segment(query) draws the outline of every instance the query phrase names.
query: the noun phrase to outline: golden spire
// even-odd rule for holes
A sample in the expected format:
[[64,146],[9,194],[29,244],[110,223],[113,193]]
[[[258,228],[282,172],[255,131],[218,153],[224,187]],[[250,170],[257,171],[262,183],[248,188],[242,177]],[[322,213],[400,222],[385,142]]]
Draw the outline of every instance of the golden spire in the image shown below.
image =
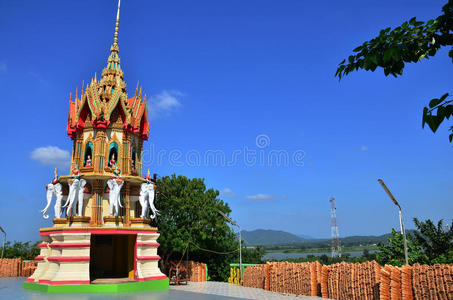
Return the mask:
[[119,22],[120,5],[120,1],[122,0],[118,0],[118,5],[116,21],[114,37],[114,43],[112,44],[117,45],[118,38]]
[[148,178],[150,174],[150,170],[148,168],[147,172],[147,176]]
[[113,45],[110,48],[110,54],[107,60],[107,66],[103,70],[101,74],[101,78],[98,83],[96,78],[93,80],[99,90],[103,91],[101,95],[102,100],[107,102],[111,99],[114,92],[118,90],[122,93],[126,93],[126,85],[124,81],[124,75],[120,65],[120,59],[118,55],[119,51],[118,42],[119,20],[120,6],[120,0],[118,0],[118,4],[116,20]]
[[54,169],[55,178],[59,177],[58,176],[57,168]]
[[137,97],[138,96],[139,82],[138,80],[136,89],[135,93],[135,97]]

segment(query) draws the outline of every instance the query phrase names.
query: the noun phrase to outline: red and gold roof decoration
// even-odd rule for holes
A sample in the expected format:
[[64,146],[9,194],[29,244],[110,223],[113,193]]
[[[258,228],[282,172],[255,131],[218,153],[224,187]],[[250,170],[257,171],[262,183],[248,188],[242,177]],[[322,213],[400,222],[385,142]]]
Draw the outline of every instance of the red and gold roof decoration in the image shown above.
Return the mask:
[[126,94],[118,83],[110,87],[102,84],[102,79],[100,83],[93,79],[89,85],[87,85],[80,98],[77,93],[74,101],[70,95],[69,108],[69,112],[67,128],[67,134],[74,139],[77,131],[82,131],[86,124],[86,122],[90,122],[95,128],[108,128],[111,122],[110,119],[114,110],[118,107],[123,120],[123,130],[139,134],[142,139],[148,140],[150,130],[148,118],[148,110],[146,102],[146,96],[142,96],[142,91],[137,88],[134,96],[128,99]]
[[100,81],[95,76],[83,91],[83,85],[80,99],[76,91],[76,98],[73,102],[70,95],[68,124],[67,127],[67,133],[73,140],[78,131],[82,131],[88,121],[96,128],[108,128],[111,122],[110,119],[116,108],[120,111],[123,122],[123,130],[139,134],[142,139],[147,140],[149,136],[149,130],[148,111],[146,103],[146,96],[142,97],[142,89],[137,86],[134,96],[131,98],[127,98],[126,87],[124,80],[124,74],[120,66],[119,49],[117,42],[118,38],[119,16],[119,6],[115,29],[114,42],[110,49],[110,53],[107,63],[107,67],[103,69]]

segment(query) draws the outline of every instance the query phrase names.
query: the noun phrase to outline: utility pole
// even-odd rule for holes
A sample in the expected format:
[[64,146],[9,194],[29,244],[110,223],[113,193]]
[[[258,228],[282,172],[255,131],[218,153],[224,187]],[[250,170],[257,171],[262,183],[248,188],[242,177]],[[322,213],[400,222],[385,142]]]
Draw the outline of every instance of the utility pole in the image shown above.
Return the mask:
[[229,217],[222,212],[223,211],[218,210],[219,213],[230,223],[234,226],[238,227],[239,248],[239,257],[240,275],[241,281],[243,280],[242,261],[242,255],[241,236],[241,230],[239,225]]
[[338,227],[336,215],[336,209],[334,201],[335,200],[333,197],[329,200],[331,203],[331,225],[332,247],[331,252],[332,250],[332,258],[337,256],[341,258],[341,242],[340,240]]
[[6,237],[6,233],[0,225],[0,231],[3,232],[4,236],[3,246],[2,247],[2,251],[1,258],[3,258],[4,254],[5,247]]
[[396,206],[399,208],[399,217],[401,233],[403,235],[404,251],[406,265],[409,265],[408,260],[408,256],[407,243],[406,236],[403,219],[402,213],[402,209],[400,205],[394,197],[383,181],[382,179],[378,179],[378,181]]

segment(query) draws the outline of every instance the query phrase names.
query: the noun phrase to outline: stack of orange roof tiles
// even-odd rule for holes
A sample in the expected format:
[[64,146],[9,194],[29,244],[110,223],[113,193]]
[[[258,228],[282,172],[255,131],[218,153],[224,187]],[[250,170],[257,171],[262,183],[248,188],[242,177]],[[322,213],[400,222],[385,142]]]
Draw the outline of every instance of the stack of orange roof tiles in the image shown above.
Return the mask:
[[36,268],[37,263],[34,261],[24,262],[19,257],[14,259],[0,259],[0,277],[25,277],[23,276],[29,277],[33,273]]
[[413,300],[414,298],[413,294],[412,281],[412,267],[408,266],[403,266],[401,269],[401,279],[402,299],[406,300]]
[[17,259],[1,259],[0,262],[0,277],[15,277],[20,276],[21,270],[21,264],[22,260],[19,258]]
[[317,261],[315,261],[316,266],[317,284],[317,296],[321,295],[321,291],[322,285],[321,283],[323,279],[322,274],[323,267],[322,264]]
[[390,291],[391,299],[396,300],[401,300],[402,296],[401,281],[401,272],[399,268],[397,267],[391,267],[391,274]]
[[352,264],[344,262],[328,266],[322,266],[319,262],[311,263],[292,263],[284,262],[274,263],[253,267],[248,267],[244,274],[244,285],[256,287],[277,292],[316,296],[333,299],[370,300],[420,300],[424,299],[441,300],[453,299],[453,265],[436,265],[432,266],[420,265],[397,267],[386,265],[382,268],[376,261]]
[[437,299],[442,300],[453,299],[453,265],[441,265],[437,264],[433,266],[415,264],[414,266],[405,266],[401,268],[386,265],[381,271],[380,300],[400,300],[398,299],[408,300]]
[[392,266],[388,265],[386,265],[381,269],[380,273],[381,277],[379,289],[380,291],[380,300],[390,300],[391,295],[390,290],[391,274],[391,270]]
[[453,299],[453,265],[441,265],[437,264],[433,266],[422,265],[414,264],[412,267],[412,284],[414,295],[414,299],[418,300],[421,299]]
[[23,262],[23,264],[21,276],[24,277],[29,277],[33,274],[37,267],[37,261],[26,261],[28,262]]
[[375,261],[371,262],[349,264],[344,262],[332,265],[328,267],[323,267],[321,286],[321,294],[324,298],[343,299],[379,299],[379,293],[378,289],[379,285],[379,266]]
[[267,265],[258,265],[254,266],[250,266],[245,269],[243,276],[243,285],[249,287],[265,289],[265,283],[266,271]]
[[268,262],[265,267],[265,274],[264,289],[268,291],[270,290],[270,274],[271,264]]
[[[318,296],[318,281],[317,272],[318,268],[321,269],[319,262],[313,263],[298,263],[280,262],[278,263],[267,263],[261,271],[264,276],[264,279],[260,279],[260,285],[264,285],[264,288],[267,290],[284,293],[288,293],[311,296]],[[251,276],[260,269],[247,267],[244,274],[244,284],[248,286],[249,282],[246,282],[245,278]]]
[[321,283],[320,281],[321,287],[321,296],[324,298],[329,298],[328,285],[328,279],[330,266],[322,266],[321,271]]
[[206,265],[203,263],[201,263],[190,261],[182,263],[187,266],[188,271],[189,275],[189,281],[195,282],[199,282],[206,281]]

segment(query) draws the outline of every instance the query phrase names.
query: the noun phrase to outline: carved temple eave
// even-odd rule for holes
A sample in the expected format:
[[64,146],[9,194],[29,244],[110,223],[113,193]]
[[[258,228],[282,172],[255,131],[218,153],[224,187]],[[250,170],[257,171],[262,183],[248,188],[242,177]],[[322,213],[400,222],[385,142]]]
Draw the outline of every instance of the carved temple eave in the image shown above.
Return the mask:
[[146,228],[126,227],[109,227],[105,226],[101,227],[86,226],[84,227],[52,227],[40,228],[40,232],[41,236],[46,235],[52,234],[60,232],[73,232],[86,231],[92,233],[101,233],[106,230],[119,233],[126,233],[135,234],[143,232],[144,233],[157,233],[158,229],[157,227],[152,227],[150,226]]
[[[83,173],[85,174],[81,174],[80,178],[87,180],[108,180],[112,178],[112,174],[94,174],[96,173],[89,174]],[[143,178],[138,176],[126,176],[128,175],[120,177],[126,182],[140,184],[146,182],[146,179]],[[67,183],[73,177],[70,175],[65,175],[60,177],[59,176],[59,181],[65,183]]]

